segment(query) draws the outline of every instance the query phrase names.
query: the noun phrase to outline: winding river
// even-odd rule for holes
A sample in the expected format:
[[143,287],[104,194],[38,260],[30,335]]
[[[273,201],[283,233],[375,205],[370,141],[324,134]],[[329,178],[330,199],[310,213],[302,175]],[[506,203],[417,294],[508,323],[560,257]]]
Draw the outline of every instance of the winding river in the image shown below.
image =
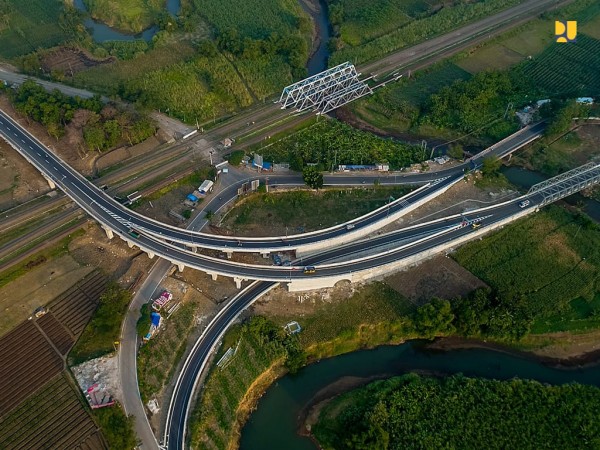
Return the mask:
[[[307,63],[307,69],[310,76],[326,69],[329,56],[329,50],[328,45],[331,34],[331,29],[328,18],[328,10],[325,0],[301,0],[300,3],[305,12],[313,18],[316,33],[315,46],[312,50],[311,55]],[[110,27],[103,23],[87,18],[84,22],[85,27],[90,29],[93,40],[100,43],[117,40],[126,41],[141,39],[149,42],[158,31],[158,26],[153,26],[145,30],[138,34],[128,34]],[[176,16],[179,12],[181,4],[179,0],[166,0],[166,5],[167,9],[171,15]],[[83,0],[73,0],[73,6],[79,10],[87,13],[87,9]]]
[[298,417],[301,411],[321,389],[344,377],[386,377],[403,374],[412,371],[441,374],[452,374],[461,373],[467,376],[476,376],[503,380],[515,377],[531,379],[553,384],[562,384],[572,382],[600,386],[600,365],[583,368],[563,369],[553,368],[533,359],[527,359],[496,351],[477,348],[443,352],[424,349],[423,343],[416,341],[397,346],[384,346],[375,349],[355,352],[324,360],[306,367],[294,376],[285,376],[270,387],[260,401],[257,408],[242,431],[240,449],[245,450],[317,450],[316,444],[308,438],[298,435]]
[[[89,18],[84,21],[85,27],[91,30],[92,37],[95,41],[100,43],[114,40],[129,41],[141,39],[149,42],[158,31],[158,26],[153,26],[145,30],[138,34],[129,34],[122,32],[110,27],[107,25]],[[180,9],[180,0],[166,0],[166,5],[168,12],[174,16],[176,16]],[[73,0],[74,7],[83,12],[88,12],[83,0]]]

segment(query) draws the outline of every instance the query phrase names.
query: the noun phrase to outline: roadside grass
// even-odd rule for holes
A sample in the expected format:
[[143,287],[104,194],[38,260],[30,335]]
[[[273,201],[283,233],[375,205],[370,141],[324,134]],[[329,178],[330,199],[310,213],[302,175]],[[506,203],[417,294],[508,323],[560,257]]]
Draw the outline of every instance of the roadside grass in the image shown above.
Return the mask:
[[[238,422],[238,408],[248,390],[257,378],[277,362],[282,363],[284,355],[283,348],[267,344],[258,340],[252,333],[246,331],[240,334],[238,329],[232,332],[237,334],[240,344],[237,352],[224,369],[213,367],[204,385],[201,399],[194,410],[191,420],[191,445],[195,448],[218,449],[228,449],[231,441],[237,439],[240,429],[235,427]],[[238,341],[233,342],[230,337],[223,346],[224,351],[230,347],[234,348]]]
[[154,192],[140,200],[144,202],[156,200],[162,197],[177,188],[187,186],[192,186],[196,189],[205,179],[214,179],[215,173],[215,169],[211,167],[202,167],[191,174],[180,179]]
[[[240,342],[236,355],[224,369],[213,366],[205,384],[202,396],[194,411],[191,422],[192,432],[192,445],[196,448],[225,449],[239,438],[240,424],[244,422],[256,401],[268,385],[285,372],[282,351],[257,340],[244,326],[237,325],[227,332],[223,339],[223,344],[215,359],[217,362],[229,347],[234,348]],[[299,320],[303,330],[299,335],[299,344],[309,357],[316,359],[373,346],[400,342],[415,333],[409,316],[414,312],[414,305],[384,283],[373,283],[358,289],[352,297],[328,304],[322,304],[307,316],[300,319],[292,315],[275,316],[270,319],[282,326],[291,319]]]
[[583,332],[600,329],[600,292],[598,292],[591,301],[579,297],[570,301],[566,309],[556,314],[536,320],[532,325],[531,330],[531,334],[541,334],[563,332]]
[[[138,383],[142,400],[145,404],[155,395],[160,393],[173,374],[186,349],[188,343],[186,338],[195,326],[194,317],[199,305],[189,302],[184,304],[167,319],[163,318],[164,324],[156,335],[148,342],[144,344],[138,352],[137,361]],[[149,307],[147,315],[148,320],[138,322],[138,335],[145,335],[148,331],[150,323]]]
[[25,2],[21,0],[6,0],[5,3],[10,12],[4,16],[0,25],[0,54],[3,58],[10,59],[33,52],[41,48],[48,48],[59,44],[68,38],[59,27],[59,16],[63,8],[63,0],[33,0]]
[[588,21],[581,28],[580,26],[580,31],[593,38],[600,40],[600,13],[592,19]]
[[511,224],[479,241],[472,242],[460,248],[453,256],[458,262],[493,288],[505,299],[519,306],[519,312],[535,322],[538,330],[562,327],[563,313],[568,318],[570,314],[581,317],[587,311],[579,299],[583,299],[592,312],[597,309],[598,282],[600,278],[600,234],[597,226],[586,216],[570,213],[557,206],[549,206],[537,214]]
[[247,228],[260,228],[268,223],[270,227],[284,228],[289,226],[289,234],[294,234],[300,230],[310,231],[331,226],[342,223],[370,212],[386,204],[391,196],[396,199],[408,193],[411,189],[404,187],[389,187],[373,186],[362,189],[328,189],[316,192],[299,191],[276,193],[254,194],[246,198],[227,215],[223,223],[225,227],[236,229],[240,227]]
[[400,343],[415,334],[411,318],[416,309],[414,305],[390,287],[382,282],[374,282],[359,288],[350,298],[337,302],[324,304],[307,317],[298,320],[303,329],[299,336],[301,344],[310,359],[320,359],[356,350],[385,344]]
[[26,273],[34,267],[50,259],[59,257],[69,252],[69,244],[76,238],[81,236],[86,233],[83,229],[79,229],[59,241],[53,246],[36,253],[24,261],[5,270],[0,273],[0,287],[4,286],[8,284]]
[[131,300],[131,293],[119,286],[116,282],[111,282],[100,297],[99,305],[91,320],[86,326],[81,336],[69,354],[69,361],[70,365],[76,365],[86,361],[115,351],[115,342],[119,340],[121,325],[123,318],[127,311],[128,306]]
[[85,0],[86,7],[93,18],[115,28],[129,32],[138,33],[147,28],[152,24],[156,17],[164,8],[164,3],[158,0]]

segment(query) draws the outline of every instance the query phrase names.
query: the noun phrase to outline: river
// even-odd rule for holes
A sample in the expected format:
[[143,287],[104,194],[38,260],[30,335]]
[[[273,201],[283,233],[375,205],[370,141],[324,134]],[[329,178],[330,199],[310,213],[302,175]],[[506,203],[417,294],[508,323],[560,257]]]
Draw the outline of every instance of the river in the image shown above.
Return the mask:
[[[94,20],[88,17],[84,22],[85,27],[91,30],[92,37],[95,41],[100,43],[114,40],[129,41],[141,39],[149,42],[158,31],[158,26],[153,26],[145,30],[138,34],[128,34],[112,28],[105,24]],[[166,0],[166,5],[168,12],[174,16],[176,16],[180,9],[180,0]],[[83,0],[73,0],[73,6],[79,10],[87,13],[87,9]]]
[[[551,177],[544,174],[519,167],[513,166],[508,167],[502,167],[501,172],[511,183],[526,190],[530,188],[533,185],[541,182]],[[578,193],[565,198],[565,201],[571,205],[583,205],[582,210],[596,222],[600,224],[600,203],[596,200],[584,197],[584,196]]]
[[245,450],[317,450],[316,445],[309,438],[298,435],[298,417],[301,411],[319,391],[343,377],[388,377],[414,371],[449,375],[459,373],[466,375],[504,380],[516,377],[554,384],[575,382],[600,386],[600,365],[584,368],[562,369],[549,367],[538,361],[491,350],[478,348],[454,350],[444,352],[427,350],[421,342],[410,342],[399,346],[384,346],[371,350],[359,351],[324,360],[301,369],[295,376],[285,376],[268,389],[242,431],[240,449]]

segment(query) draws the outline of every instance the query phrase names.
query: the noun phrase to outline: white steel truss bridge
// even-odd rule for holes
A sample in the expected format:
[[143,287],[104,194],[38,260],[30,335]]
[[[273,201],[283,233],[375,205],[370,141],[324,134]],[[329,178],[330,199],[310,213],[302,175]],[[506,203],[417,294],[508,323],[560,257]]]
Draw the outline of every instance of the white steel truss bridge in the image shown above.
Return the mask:
[[540,206],[556,201],[600,182],[600,163],[596,162],[591,162],[535,185],[530,188],[528,195],[532,195],[539,194],[543,196],[543,200]]
[[361,73],[357,73],[355,66],[348,61],[339,65],[302,80],[284,88],[279,101],[282,109],[294,107],[300,112],[309,109],[315,110],[321,114],[325,114],[356,99],[373,93],[372,89],[366,82],[372,77],[362,80],[358,79]]

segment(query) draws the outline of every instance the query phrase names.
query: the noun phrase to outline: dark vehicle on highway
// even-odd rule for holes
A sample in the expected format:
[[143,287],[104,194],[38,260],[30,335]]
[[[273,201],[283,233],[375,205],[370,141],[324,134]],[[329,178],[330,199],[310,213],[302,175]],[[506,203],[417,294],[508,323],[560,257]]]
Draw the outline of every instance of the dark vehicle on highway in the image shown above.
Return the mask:
[[307,266],[305,267],[304,268],[304,274],[312,274],[316,273],[316,268],[313,266]]
[[129,229],[128,234],[134,238],[138,238],[142,235],[139,232],[133,229]]

